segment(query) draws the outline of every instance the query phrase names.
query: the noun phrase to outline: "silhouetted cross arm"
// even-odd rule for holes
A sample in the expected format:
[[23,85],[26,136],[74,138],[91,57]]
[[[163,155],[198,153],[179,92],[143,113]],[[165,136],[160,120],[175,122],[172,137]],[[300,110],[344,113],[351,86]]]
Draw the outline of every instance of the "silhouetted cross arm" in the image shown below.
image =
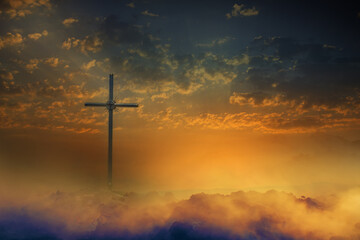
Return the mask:
[[106,105],[106,103],[85,103],[85,106],[100,107],[105,107]]
[[115,106],[118,107],[127,107],[128,108],[135,107],[135,108],[139,106],[138,104],[131,103],[127,104],[119,103],[115,103]]

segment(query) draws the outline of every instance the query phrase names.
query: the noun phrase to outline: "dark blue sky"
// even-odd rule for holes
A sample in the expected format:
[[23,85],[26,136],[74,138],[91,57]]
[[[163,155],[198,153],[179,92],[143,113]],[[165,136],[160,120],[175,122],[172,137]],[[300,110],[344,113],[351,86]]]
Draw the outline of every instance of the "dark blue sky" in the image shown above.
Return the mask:
[[[358,16],[360,9],[359,5],[354,1],[331,3],[327,1],[196,1],[134,1],[134,8],[126,7],[127,1],[80,1],[61,1],[57,3],[58,7],[57,13],[65,17],[78,17],[89,18],[89,28],[96,30],[96,26],[91,22],[90,18],[97,17],[103,18],[115,14],[119,20],[131,24],[144,25],[147,32],[155,35],[166,41],[169,37],[175,51],[180,53],[185,52],[192,53],[201,51],[195,47],[194,43],[210,42],[215,39],[227,36],[236,38],[220,51],[229,54],[243,50],[253,38],[258,36],[271,37],[276,36],[292,38],[301,42],[308,42],[325,43],[347,49],[358,49],[360,20]],[[234,4],[244,4],[246,9],[254,7],[260,13],[249,17],[239,16],[228,19],[224,16],[231,11]],[[140,13],[146,10],[160,17],[149,17]]]

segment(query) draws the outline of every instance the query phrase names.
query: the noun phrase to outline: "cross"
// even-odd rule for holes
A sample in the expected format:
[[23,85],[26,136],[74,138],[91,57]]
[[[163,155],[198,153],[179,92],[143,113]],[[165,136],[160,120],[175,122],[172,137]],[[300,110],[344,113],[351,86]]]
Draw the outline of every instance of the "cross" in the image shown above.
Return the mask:
[[113,98],[113,74],[109,74],[109,100],[105,103],[85,103],[85,106],[96,107],[105,107],[107,108],[109,113],[108,122],[108,185],[111,190],[112,187],[112,147],[113,117],[113,111],[116,107],[120,107],[133,108],[138,107],[138,104],[132,104],[116,103]]

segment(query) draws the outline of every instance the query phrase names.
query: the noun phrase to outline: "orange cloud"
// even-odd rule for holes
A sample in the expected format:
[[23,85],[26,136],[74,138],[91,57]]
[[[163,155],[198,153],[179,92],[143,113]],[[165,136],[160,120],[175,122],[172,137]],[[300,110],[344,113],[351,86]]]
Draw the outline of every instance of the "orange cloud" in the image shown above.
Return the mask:
[[8,46],[14,46],[22,44],[24,39],[20,33],[16,33],[14,34],[9,32],[4,36],[0,36],[0,49],[4,48]]
[[12,18],[21,17],[26,17],[24,16],[29,15],[33,13],[30,10],[26,9],[18,10],[14,9],[10,9],[6,11],[6,15],[7,13],[12,20]]
[[47,36],[48,35],[48,31],[46,30],[45,29],[42,33],[38,33],[28,34],[28,38],[32,39],[33,40],[38,40],[40,38],[44,36]]
[[20,17],[24,17],[33,13],[30,9],[32,9],[36,7],[44,7],[48,9],[52,8],[51,7],[51,4],[49,0],[4,0],[2,4],[5,9],[5,13],[9,15],[10,18]]
[[[253,131],[263,133],[283,134],[300,133],[306,133],[321,132],[330,129],[350,129],[359,127],[360,123],[358,117],[352,115],[348,116],[340,115],[333,109],[327,112],[323,112],[320,116],[318,112],[305,111],[301,107],[295,108],[286,108],[279,111],[270,112],[266,111],[231,113],[206,113],[190,114],[177,112],[175,107],[170,108],[156,113],[145,113],[142,107],[138,109],[140,117],[148,122],[167,129],[180,128],[208,129],[223,130],[238,130]],[[283,107],[280,103],[265,102],[265,108],[273,105]]]
[[240,4],[235,3],[231,12],[232,13],[227,13],[226,16],[229,19],[233,17],[242,16],[254,16],[259,14],[259,11],[254,8],[256,7],[249,8],[245,8],[245,5],[243,4],[238,5]]
[[25,65],[25,69],[27,70],[31,73],[34,71],[32,70],[38,69],[38,65],[40,62],[40,60],[35,58],[36,59],[30,59],[28,64]]
[[157,17],[160,15],[153,13],[149,12],[149,10],[146,10],[140,13],[143,15],[153,17]]
[[169,95],[163,92],[164,93],[156,94],[155,94],[151,96],[151,100],[154,102],[156,101],[161,102],[165,101],[164,100],[169,98]]
[[91,62],[85,63],[83,64],[81,68],[85,70],[86,71],[87,71],[92,68],[96,66],[96,60],[94,59],[90,61]]
[[67,27],[68,27],[74,23],[78,22],[79,20],[75,18],[69,17],[71,18],[64,19],[62,23],[64,25]]
[[51,57],[46,59],[45,58],[44,63],[45,63],[53,67],[57,67],[60,61],[59,62],[59,58]]
[[10,72],[2,72],[4,73],[0,73],[0,75],[1,79],[8,80],[10,81],[14,79],[14,77],[12,73]]
[[50,1],[48,0],[5,0],[4,2],[10,6],[11,8],[18,9],[30,7],[30,8],[38,6],[45,6],[49,8],[51,7]]
[[62,48],[69,50],[72,48],[80,48],[80,51],[86,55],[90,52],[95,53],[101,50],[102,48],[103,41],[98,37],[96,36],[87,36],[83,39],[77,39],[73,37],[69,38],[62,43]]

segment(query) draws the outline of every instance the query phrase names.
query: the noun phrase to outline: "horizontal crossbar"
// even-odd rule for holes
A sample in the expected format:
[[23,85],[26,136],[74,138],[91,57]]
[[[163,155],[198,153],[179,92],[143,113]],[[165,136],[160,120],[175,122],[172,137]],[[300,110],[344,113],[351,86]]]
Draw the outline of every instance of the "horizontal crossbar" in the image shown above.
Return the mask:
[[137,107],[140,105],[131,103],[127,104],[123,104],[119,103],[121,104],[116,103],[115,106],[118,107]]
[[106,103],[85,103],[85,106],[102,107],[105,107],[106,105]]

